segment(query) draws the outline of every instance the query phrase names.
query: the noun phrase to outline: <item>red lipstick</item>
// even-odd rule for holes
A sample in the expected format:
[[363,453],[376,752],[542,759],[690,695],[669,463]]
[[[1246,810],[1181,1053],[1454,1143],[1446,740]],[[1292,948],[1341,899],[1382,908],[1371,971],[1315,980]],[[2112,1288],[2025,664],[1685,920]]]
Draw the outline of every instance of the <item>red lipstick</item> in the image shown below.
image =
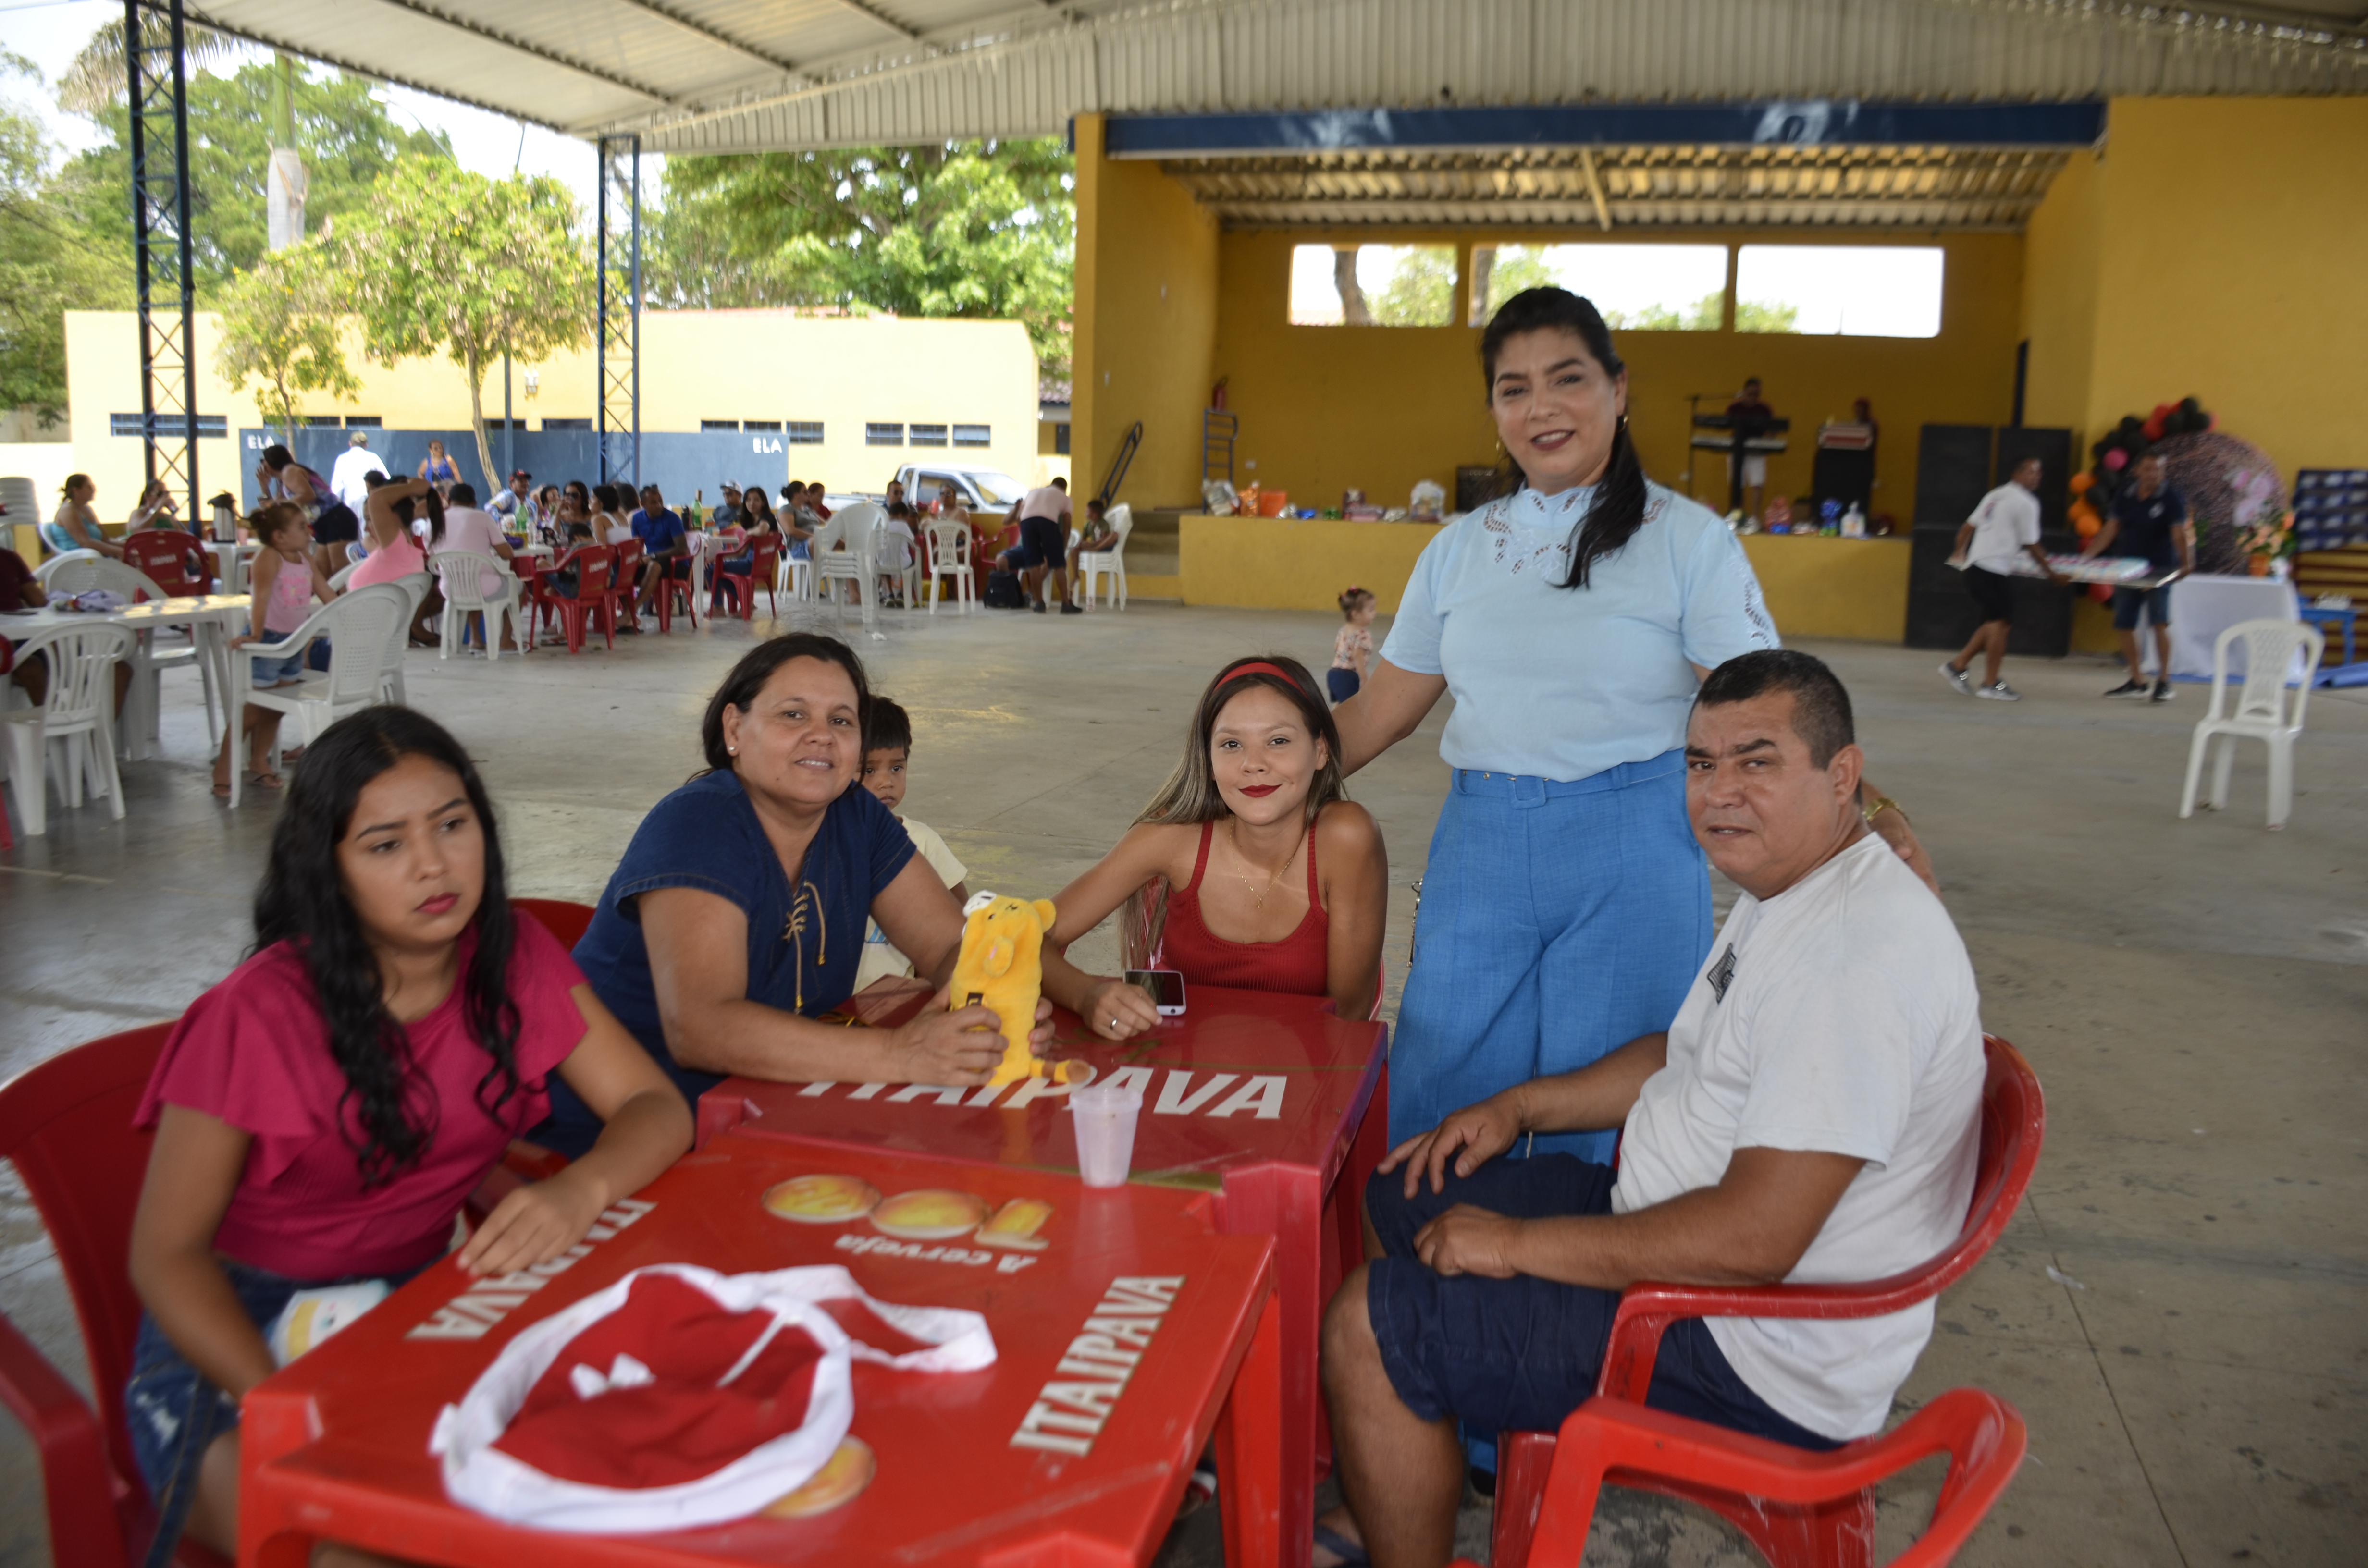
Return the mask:
[[1264,785],[1242,787],[1238,792],[1254,799],[1263,798],[1274,792],[1281,786],[1269,784]]

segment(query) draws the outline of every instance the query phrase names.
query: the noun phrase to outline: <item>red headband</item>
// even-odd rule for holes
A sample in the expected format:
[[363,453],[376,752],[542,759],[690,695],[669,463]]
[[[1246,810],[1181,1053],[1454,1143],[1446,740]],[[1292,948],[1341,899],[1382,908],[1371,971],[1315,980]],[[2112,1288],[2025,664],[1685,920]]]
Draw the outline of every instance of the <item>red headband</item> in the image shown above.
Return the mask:
[[1244,677],[1255,675],[1265,675],[1279,677],[1296,690],[1303,690],[1298,682],[1279,665],[1260,661],[1244,664],[1228,670],[1221,678],[1221,684],[1228,684]]

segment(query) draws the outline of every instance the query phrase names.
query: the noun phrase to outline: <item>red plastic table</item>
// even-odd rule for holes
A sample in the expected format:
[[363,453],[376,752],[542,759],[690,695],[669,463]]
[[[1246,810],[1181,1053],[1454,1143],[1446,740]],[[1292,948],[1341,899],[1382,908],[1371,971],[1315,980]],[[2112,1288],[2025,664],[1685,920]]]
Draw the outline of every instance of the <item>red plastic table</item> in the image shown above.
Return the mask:
[[[1212,1233],[1210,1196],[1142,1186],[1099,1193],[1044,1173],[728,1136],[714,1139],[596,1224],[579,1258],[530,1293],[513,1293],[440,1262],[345,1332],[251,1391],[244,1403],[240,1562],[249,1568],[296,1568],[317,1539],[342,1540],[417,1562],[511,1568],[540,1560],[581,1564],[994,1562],[999,1566],[1146,1563],[1165,1536],[1202,1444],[1217,1439],[1227,1562],[1273,1564],[1280,1520],[1280,1322],[1270,1244]],[[457,1402],[516,1332],[645,1265],[689,1261],[731,1273],[837,1262],[881,1301],[969,1308],[985,1315],[999,1354],[993,1367],[964,1374],[900,1373],[858,1362],[852,1433],[873,1449],[878,1470],[866,1490],[829,1512],[790,1519],[760,1516],[704,1529],[637,1537],[556,1536],[503,1524],[449,1503],[427,1443],[440,1407]],[[890,1196],[928,1187],[970,1192],[993,1210],[1023,1197],[1053,1205],[1036,1252],[890,1238],[863,1219],[809,1224],[776,1218],[760,1201],[774,1184],[800,1175],[851,1175]],[[1099,1306],[1156,1323],[1115,1396],[1095,1389],[1099,1429],[1061,1402],[1080,1374],[1061,1365]]]
[[[1284,1562],[1304,1564],[1312,1551],[1313,1501],[1325,1431],[1317,1364],[1321,1310],[1345,1270],[1361,1258],[1360,1197],[1365,1179],[1386,1151],[1386,1025],[1340,1020],[1322,999],[1194,986],[1188,1013],[1150,1036],[1112,1046],[1089,1033],[1071,1013],[1057,1013],[1053,1056],[1092,1062],[1099,1080],[1133,1082],[1145,1093],[1133,1158],[1133,1183],[1201,1188],[1215,1194],[1217,1227],[1225,1233],[1275,1236],[1282,1316]],[[735,1127],[746,1133],[848,1147],[909,1150],[1012,1168],[1074,1172],[1078,1167],[1064,1088],[1041,1079],[977,1091],[870,1084],[792,1085],[731,1078],[701,1098],[700,1137]],[[858,998],[853,1012],[874,1025],[901,1021],[927,994],[884,983]]]

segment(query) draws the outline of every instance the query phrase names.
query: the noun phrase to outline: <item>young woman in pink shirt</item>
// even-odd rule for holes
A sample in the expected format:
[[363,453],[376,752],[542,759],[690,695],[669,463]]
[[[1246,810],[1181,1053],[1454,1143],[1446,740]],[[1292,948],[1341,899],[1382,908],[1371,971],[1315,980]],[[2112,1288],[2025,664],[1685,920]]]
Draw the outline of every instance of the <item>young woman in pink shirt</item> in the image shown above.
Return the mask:
[[[578,1243],[603,1210],[643,1186],[689,1147],[692,1125],[684,1098],[599,1002],[556,938],[509,907],[492,806],[466,753],[439,725],[409,709],[380,706],[342,720],[314,743],[295,778],[256,901],[254,956],[193,1004],[168,1039],[134,1120],[157,1132],[131,1235],[130,1273],[144,1305],[125,1403],[132,1442],[166,1545],[187,1532],[226,1555],[235,1550],[239,1398],[277,1367],[267,1332],[301,1290],[404,1281],[447,1256],[463,1201],[500,1159],[511,1139],[545,1117],[555,1076],[606,1122],[593,1148],[558,1176],[511,1193],[458,1250],[458,1267],[484,1277],[545,1263]],[[377,1561],[331,1547],[314,1563]]]

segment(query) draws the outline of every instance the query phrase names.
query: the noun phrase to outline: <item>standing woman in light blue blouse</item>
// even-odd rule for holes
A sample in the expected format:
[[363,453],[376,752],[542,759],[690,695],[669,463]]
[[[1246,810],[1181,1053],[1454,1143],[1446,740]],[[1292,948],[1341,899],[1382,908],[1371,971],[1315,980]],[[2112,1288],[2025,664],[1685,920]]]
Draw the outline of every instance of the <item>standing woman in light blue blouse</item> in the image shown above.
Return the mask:
[[[1688,825],[1681,745],[1699,680],[1725,660],[1779,642],[1744,551],[1714,513],[1646,480],[1628,430],[1626,371],[1593,304],[1561,289],[1535,289],[1507,301],[1481,339],[1487,396],[1510,467],[1510,493],[1444,527],[1422,553],[1367,685],[1335,712],[1349,773],[1412,733],[1444,693],[1456,699],[1440,747],[1452,777],[1431,844],[1390,1069],[1389,1136],[1394,1145],[1432,1128],[1444,1117],[1520,1081],[1581,1067],[1637,1037],[1667,1029],[1706,955],[1713,931],[1707,863]],[[1862,795],[1873,824],[1930,880],[1904,815],[1869,787]],[[1558,1151],[1609,1164],[1613,1133],[1537,1137],[1514,1153]]]

